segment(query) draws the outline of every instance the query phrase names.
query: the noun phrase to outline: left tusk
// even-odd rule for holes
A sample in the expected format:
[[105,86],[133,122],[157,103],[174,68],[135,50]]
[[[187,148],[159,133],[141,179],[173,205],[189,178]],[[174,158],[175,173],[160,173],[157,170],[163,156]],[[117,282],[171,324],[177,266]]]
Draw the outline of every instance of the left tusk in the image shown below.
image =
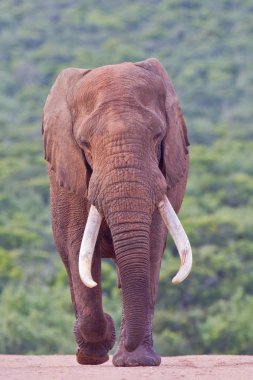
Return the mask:
[[189,274],[191,270],[192,266],[192,252],[189,240],[184,229],[173,208],[171,204],[165,195],[164,198],[158,205],[158,209],[165,224],[173,239],[178,250],[181,261],[181,265],[179,270],[175,277],[171,280],[173,284],[178,284],[184,280]]
[[79,273],[82,281],[87,287],[92,288],[98,284],[92,279],[91,270],[92,260],[98,234],[102,220],[102,218],[95,206],[91,205],[88,217],[83,236],[79,256]]

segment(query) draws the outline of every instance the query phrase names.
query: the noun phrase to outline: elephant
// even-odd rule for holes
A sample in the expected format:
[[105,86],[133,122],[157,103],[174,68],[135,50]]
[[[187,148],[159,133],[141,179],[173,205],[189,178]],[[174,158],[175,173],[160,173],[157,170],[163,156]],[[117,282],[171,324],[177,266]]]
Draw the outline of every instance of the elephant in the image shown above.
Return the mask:
[[141,62],[126,62],[90,69],[66,68],[60,72],[46,100],[43,111],[42,128],[45,157],[50,184],[50,196],[52,227],[55,245],[66,268],[75,318],[74,334],[77,344],[76,360],[82,365],[101,364],[109,359],[108,353],[114,345],[116,336],[114,322],[111,316],[104,312],[102,304],[101,269],[101,258],[112,259],[115,263],[122,300],[122,318],[117,348],[112,360],[115,366],[158,366],[162,359],[153,347],[152,326],[162,257],[165,249],[168,230],[173,238],[181,259],[181,267],[172,282],[178,283],[184,280],[190,272],[192,264],[192,253],[188,238],[177,216],[185,193],[189,167],[188,139],[186,126],[174,87],[165,69],[157,59],[151,58]]

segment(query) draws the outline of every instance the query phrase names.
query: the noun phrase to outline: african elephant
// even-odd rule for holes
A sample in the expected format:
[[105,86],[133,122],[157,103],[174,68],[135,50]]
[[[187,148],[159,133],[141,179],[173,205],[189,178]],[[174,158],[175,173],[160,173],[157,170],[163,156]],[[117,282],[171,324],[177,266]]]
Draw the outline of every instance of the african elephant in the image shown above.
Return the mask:
[[49,178],[53,234],[56,246],[68,273],[72,301],[76,319],[74,332],[77,343],[77,361],[81,364],[100,364],[108,360],[108,352],[115,344],[115,331],[113,319],[103,311],[101,284],[101,258],[110,258],[115,261],[122,294],[122,319],[118,347],[113,359],[114,366],[160,365],[161,357],[153,350],[152,324],[162,256],[165,248],[168,228],[181,256],[181,267],[174,280],[176,284],[188,276],[192,263],[192,255],[188,239],[176,215],[182,203],[186,185],[189,165],[187,131],[174,88],[163,66],[155,58],[141,62],[110,65],[90,70],[67,68],[59,74],[47,98],[44,108],[42,130]]

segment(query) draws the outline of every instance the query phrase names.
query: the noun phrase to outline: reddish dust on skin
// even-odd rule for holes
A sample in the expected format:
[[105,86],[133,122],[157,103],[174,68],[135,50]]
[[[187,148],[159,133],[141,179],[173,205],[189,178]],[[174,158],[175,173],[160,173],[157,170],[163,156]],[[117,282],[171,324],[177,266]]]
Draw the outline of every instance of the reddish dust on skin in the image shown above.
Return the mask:
[[107,363],[97,366],[82,366],[77,364],[74,356],[28,356],[0,355],[0,380],[46,380],[50,379],[57,380],[75,380],[87,378],[94,379],[113,380],[144,379],[169,380],[167,379],[180,380],[184,379],[191,380],[224,380],[253,379],[253,356],[183,356],[162,358],[162,364],[158,367],[114,367],[112,363],[111,358]]

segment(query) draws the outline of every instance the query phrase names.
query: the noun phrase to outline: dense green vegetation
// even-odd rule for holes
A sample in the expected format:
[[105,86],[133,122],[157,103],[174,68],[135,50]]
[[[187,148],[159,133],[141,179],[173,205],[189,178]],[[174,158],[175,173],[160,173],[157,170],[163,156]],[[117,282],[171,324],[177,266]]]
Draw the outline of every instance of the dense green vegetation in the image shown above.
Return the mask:
[[[252,48],[253,22],[253,0],[223,0],[162,0],[112,1],[66,0],[35,2],[31,0],[1,0],[0,11],[0,270],[0,353],[74,353],[75,345],[72,333],[73,318],[65,271],[55,251],[50,226],[49,193],[41,142],[40,121],[45,98],[58,72],[64,67],[73,66],[87,68],[128,60],[137,61],[153,56],[161,60],[171,76],[181,100],[191,139],[191,171],[185,200],[181,213],[181,219],[189,235],[193,247],[194,267],[190,278],[181,285],[176,287],[169,283],[178,266],[178,256],[170,240],[162,265],[161,280],[154,325],[155,343],[159,352],[164,355],[206,353],[253,354],[253,327],[251,323],[253,308],[253,226],[252,217],[253,169],[251,157],[253,149],[252,106],[253,84],[253,52]],[[116,275],[109,262],[103,264],[104,305],[119,323],[120,314]]]

